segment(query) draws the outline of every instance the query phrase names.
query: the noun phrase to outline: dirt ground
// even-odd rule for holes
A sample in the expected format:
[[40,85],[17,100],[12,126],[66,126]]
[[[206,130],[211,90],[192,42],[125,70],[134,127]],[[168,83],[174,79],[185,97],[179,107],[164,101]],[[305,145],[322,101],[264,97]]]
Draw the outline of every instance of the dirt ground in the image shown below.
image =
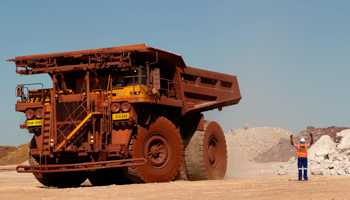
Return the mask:
[[320,199],[334,200],[341,199],[349,199],[350,176],[322,177],[318,177],[310,176],[310,181],[296,181],[296,177],[271,175],[258,175],[250,177],[231,179],[216,181],[197,181],[193,182],[187,181],[175,181],[167,183],[139,184],[121,185],[117,185],[94,187],[86,180],[81,187],[75,188],[64,188],[44,187],[36,180],[32,174],[16,173],[13,167],[8,169],[2,167],[0,170],[0,199],[26,200],[29,199],[47,199],[51,200],[60,199],[72,199],[76,200],[103,199],[221,199],[267,199],[271,200],[276,199],[309,199],[307,200]]
[[[261,163],[251,162],[237,150],[228,149],[228,159],[227,170],[225,180],[215,181],[175,181],[167,183],[117,185],[93,187],[87,179],[79,188],[64,188],[46,187],[42,185],[36,180],[32,174],[17,173],[15,170],[16,165],[0,166],[0,200],[5,199],[21,200],[34,199],[46,199],[50,200],[63,199],[85,200],[94,199],[180,199],[214,199],[218,200],[229,199],[262,199],[275,200],[285,199],[298,200],[302,199],[313,200],[325,199],[329,200],[350,199],[350,175],[334,176],[313,176],[309,175],[309,181],[297,181],[296,175],[286,175],[268,174],[271,169],[271,165],[279,166],[280,163],[273,162]],[[17,154],[22,156],[26,161],[28,149],[20,147],[3,159],[7,161],[17,160],[17,164],[23,162]],[[247,141],[246,137],[250,137],[247,133],[254,134],[253,129],[243,131],[242,141]],[[267,147],[263,145],[256,145],[248,150],[255,153],[262,147]],[[236,134],[232,144],[236,144],[238,135]],[[12,161],[7,164],[15,164]],[[294,166],[296,171],[298,166]],[[288,146],[290,146],[289,139]],[[266,142],[269,144],[273,142]]]

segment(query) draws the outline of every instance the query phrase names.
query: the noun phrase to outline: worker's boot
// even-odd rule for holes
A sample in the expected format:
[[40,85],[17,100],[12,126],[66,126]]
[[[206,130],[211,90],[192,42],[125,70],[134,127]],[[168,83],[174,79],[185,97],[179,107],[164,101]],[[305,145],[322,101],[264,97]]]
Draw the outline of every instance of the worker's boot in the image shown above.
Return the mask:
[[308,181],[307,172],[307,170],[304,170],[304,181]]

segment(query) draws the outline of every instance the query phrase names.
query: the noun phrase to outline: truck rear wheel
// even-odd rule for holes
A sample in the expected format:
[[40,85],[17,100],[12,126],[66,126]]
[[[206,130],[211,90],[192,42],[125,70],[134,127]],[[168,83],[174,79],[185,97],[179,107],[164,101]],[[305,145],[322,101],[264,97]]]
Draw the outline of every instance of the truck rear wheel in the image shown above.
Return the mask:
[[172,122],[163,117],[157,117],[149,127],[143,127],[139,126],[137,135],[131,140],[131,154],[133,158],[146,158],[146,164],[141,166],[137,166],[125,168],[124,171],[129,179],[133,182],[167,182],[173,180],[178,173],[182,164],[183,150],[181,135]]
[[227,162],[227,157],[226,142],[224,134],[220,126],[217,122],[211,121],[206,121],[204,124],[204,131],[196,131],[192,137],[188,145],[185,150],[185,156],[186,168],[188,175],[189,180],[220,180],[224,178],[226,172]]

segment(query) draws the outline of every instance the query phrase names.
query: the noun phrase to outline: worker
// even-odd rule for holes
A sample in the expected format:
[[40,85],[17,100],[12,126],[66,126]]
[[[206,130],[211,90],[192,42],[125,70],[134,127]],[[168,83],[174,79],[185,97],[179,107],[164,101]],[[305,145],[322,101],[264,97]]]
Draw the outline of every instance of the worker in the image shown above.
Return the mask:
[[304,168],[304,175],[303,177],[306,182],[308,180],[307,171],[307,162],[308,164],[307,155],[308,151],[307,150],[313,143],[313,136],[311,132],[310,134],[311,138],[311,142],[307,144],[305,144],[305,138],[301,138],[300,140],[300,144],[294,144],[293,139],[293,135],[290,136],[291,145],[292,145],[297,149],[298,159],[298,170],[299,172],[298,181],[301,181],[302,179],[302,171]]

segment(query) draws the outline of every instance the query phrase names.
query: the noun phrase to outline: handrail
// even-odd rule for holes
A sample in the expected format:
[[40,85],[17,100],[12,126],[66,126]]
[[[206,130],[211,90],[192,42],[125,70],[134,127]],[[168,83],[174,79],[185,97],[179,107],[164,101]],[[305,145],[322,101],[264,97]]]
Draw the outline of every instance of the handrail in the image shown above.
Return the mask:
[[[20,90],[21,95],[17,94],[16,95],[16,97],[21,97],[21,102],[24,99],[26,99],[26,103],[30,102],[29,101],[29,95],[30,90],[26,87],[23,86],[30,85],[41,85],[42,87],[41,92],[42,94],[41,103],[44,104],[44,85],[41,83],[32,83],[30,84],[23,84],[17,85],[16,89],[16,93],[18,93],[18,90]],[[23,90],[25,87],[27,90],[27,94],[25,94]],[[27,96],[28,98],[26,98]]]
[[[93,112],[89,114],[88,114],[82,122],[68,135],[66,139],[68,140],[69,139],[85,124],[89,119],[93,115],[102,114],[99,112]],[[58,150],[66,143],[66,140],[63,140],[60,145],[55,149]]]

